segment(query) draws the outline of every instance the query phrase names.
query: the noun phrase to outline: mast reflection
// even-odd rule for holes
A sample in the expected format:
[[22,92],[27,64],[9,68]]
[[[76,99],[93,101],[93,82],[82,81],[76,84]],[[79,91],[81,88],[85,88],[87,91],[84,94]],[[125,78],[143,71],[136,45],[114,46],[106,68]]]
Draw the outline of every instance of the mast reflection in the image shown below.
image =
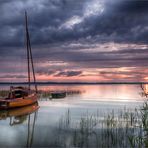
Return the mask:
[[0,120],[5,120],[10,119],[9,125],[12,126],[18,125],[19,124],[23,124],[26,120],[27,122],[27,136],[26,147],[31,147],[33,142],[34,132],[35,126],[35,122],[37,118],[37,112],[39,108],[39,107],[38,103],[37,103],[27,106],[19,108],[8,110],[1,110],[0,113]]

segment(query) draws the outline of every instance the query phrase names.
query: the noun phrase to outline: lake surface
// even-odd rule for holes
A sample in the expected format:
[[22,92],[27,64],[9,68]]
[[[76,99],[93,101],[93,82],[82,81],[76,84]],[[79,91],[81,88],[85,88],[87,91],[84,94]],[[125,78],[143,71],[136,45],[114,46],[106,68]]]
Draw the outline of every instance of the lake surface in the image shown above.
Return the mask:
[[[145,99],[142,95],[143,92],[140,85],[125,85],[120,85],[39,85],[38,89],[45,92],[60,91],[64,91],[68,92],[66,97],[61,99],[52,99],[52,100],[47,97],[43,97],[39,99],[38,104],[39,102],[39,110],[38,108],[28,115],[17,115],[12,112],[7,112],[1,113],[0,122],[0,147],[24,147],[28,146],[37,147],[52,147],[57,145],[56,141],[58,137],[56,134],[56,132],[60,125],[62,120],[69,122],[70,119],[75,125],[84,115],[98,114],[96,115],[100,117],[98,118],[102,118],[113,111],[116,115],[122,110],[133,110],[140,107]],[[0,85],[0,90],[8,90],[10,86],[4,85]],[[70,140],[66,139],[67,143]],[[17,112],[23,112],[22,110]]]

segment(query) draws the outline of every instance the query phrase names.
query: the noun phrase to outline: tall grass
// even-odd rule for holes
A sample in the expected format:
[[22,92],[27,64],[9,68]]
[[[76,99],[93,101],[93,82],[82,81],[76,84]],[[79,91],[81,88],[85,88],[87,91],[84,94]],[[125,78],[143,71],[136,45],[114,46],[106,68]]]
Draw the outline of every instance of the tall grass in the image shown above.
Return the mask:
[[8,90],[0,90],[0,99],[2,97],[3,98],[8,96],[9,92]]
[[63,115],[59,121],[59,125],[57,129],[57,138],[56,143],[64,147],[94,147],[98,148],[103,147],[101,148],[108,147],[126,147],[124,148],[131,147],[136,148],[148,147],[148,103],[146,102],[140,109],[130,110],[127,109],[121,110],[117,113],[116,114],[114,110],[108,114],[107,114],[103,117],[102,118],[98,116],[98,110],[97,112],[93,114],[89,114],[88,112],[84,115],[82,115],[80,119],[76,121],[72,118],[70,110],[67,111],[64,116]]

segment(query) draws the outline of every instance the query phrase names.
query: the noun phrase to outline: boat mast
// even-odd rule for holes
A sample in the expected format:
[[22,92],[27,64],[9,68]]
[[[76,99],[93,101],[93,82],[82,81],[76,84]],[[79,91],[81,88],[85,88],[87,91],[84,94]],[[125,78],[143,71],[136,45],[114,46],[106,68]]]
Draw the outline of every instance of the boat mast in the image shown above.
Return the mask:
[[29,90],[30,88],[30,70],[29,57],[29,50],[28,37],[28,32],[27,34],[28,30],[28,24],[27,20],[28,22],[27,17],[27,12],[25,12],[25,27],[26,35],[26,39],[27,53],[27,59],[28,73],[28,80]]
[[33,78],[36,92],[37,94],[37,87],[35,74],[33,61],[32,52],[30,39],[28,27],[28,20],[27,13],[25,10],[25,24],[26,36],[26,40],[27,52],[27,56],[28,70],[28,82],[29,88],[30,90],[31,80],[31,69],[32,67]]

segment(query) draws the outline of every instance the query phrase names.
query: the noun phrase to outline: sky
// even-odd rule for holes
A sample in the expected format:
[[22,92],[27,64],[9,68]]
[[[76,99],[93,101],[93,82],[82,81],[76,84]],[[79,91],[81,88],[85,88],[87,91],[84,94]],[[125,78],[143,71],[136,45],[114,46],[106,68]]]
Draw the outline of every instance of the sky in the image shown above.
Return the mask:
[[22,82],[27,81],[27,65],[25,39],[25,26],[24,12],[27,11],[28,15],[30,36],[35,69],[37,81],[76,82],[135,82],[148,81],[148,1],[139,0],[24,0],[0,0],[0,78],[0,82]]

